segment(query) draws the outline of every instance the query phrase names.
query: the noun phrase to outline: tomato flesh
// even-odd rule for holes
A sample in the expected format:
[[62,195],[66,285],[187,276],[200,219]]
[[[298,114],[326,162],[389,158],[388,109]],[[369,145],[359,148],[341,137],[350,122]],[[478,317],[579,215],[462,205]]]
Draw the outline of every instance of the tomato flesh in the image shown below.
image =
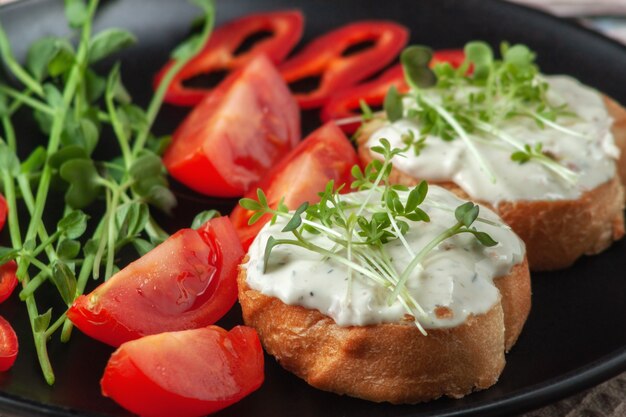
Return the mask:
[[203,327],[214,323],[232,307],[237,297],[236,274],[243,252],[235,231],[227,217],[209,220],[200,230],[184,229],[173,235],[160,245],[116,274],[89,294],[78,297],[67,313],[69,318],[81,331],[98,340],[114,346],[150,334]]
[[16,275],[17,269],[17,263],[14,261],[10,261],[0,266],[0,303],[4,302],[4,301],[10,297],[18,283],[18,280]]
[[175,132],[171,144],[165,152],[163,161],[170,174],[179,181],[198,192],[217,197],[234,197],[243,195],[265,172],[292,149],[300,140],[300,119],[299,110],[285,83],[266,56],[258,56],[240,71],[230,76],[211,94],[196,107]]
[[264,356],[258,336],[254,329],[239,325],[229,332],[215,326],[192,330],[163,333],[124,343],[110,358],[101,381],[102,394],[111,398],[123,407],[134,413],[147,417],[193,417],[202,416],[219,410],[238,401],[260,387],[264,378]]
[[17,336],[10,323],[0,316],[0,371],[4,372],[12,367],[17,357],[19,347]]
[[[334,123],[327,123],[309,135],[276,166],[268,172],[261,182],[248,193],[245,197],[256,199],[257,188],[261,188],[265,193],[271,207],[276,208],[283,197],[284,203],[289,209],[295,209],[305,201],[312,203],[319,201],[318,193],[324,191],[325,187],[329,180],[334,180],[336,188],[345,183],[344,191],[348,189],[351,181],[351,168],[359,162],[354,148],[348,139]],[[244,250],[248,248],[264,224],[269,220],[269,216],[262,218],[253,225],[248,225],[248,221],[254,213],[238,205],[231,214],[230,218],[241,240]]]
[[[207,74],[213,71],[232,71],[242,67],[255,57],[264,54],[275,64],[281,63],[288,54],[298,42],[302,34],[304,23],[304,18],[301,12],[293,10],[252,14],[224,24],[215,30],[200,53],[186,64],[176,76],[168,87],[165,97],[166,102],[179,105],[196,105],[210,93],[212,89],[202,88],[194,88],[185,86],[184,81],[201,74]],[[266,37],[255,42],[247,51],[239,53],[238,49],[248,38],[259,33],[266,33]],[[155,89],[159,85],[162,79],[173,64],[170,60],[155,78]]]

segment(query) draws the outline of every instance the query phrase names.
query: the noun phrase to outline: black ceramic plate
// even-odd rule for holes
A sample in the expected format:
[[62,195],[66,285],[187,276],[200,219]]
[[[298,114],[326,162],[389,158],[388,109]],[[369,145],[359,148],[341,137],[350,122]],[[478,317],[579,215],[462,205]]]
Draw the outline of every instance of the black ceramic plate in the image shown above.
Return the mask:
[[[498,385],[460,400],[441,399],[427,404],[408,406],[377,404],[318,391],[280,368],[272,358],[267,358],[266,382],[259,391],[215,416],[321,417],[352,416],[510,415],[553,401],[600,382],[626,369],[626,241],[621,241],[599,256],[584,258],[565,271],[533,275],[533,309],[519,341],[507,358],[507,365]],[[626,89],[622,86],[626,67],[626,48],[576,26],[536,12],[501,2],[480,0],[436,1],[382,0],[218,0],[218,22],[263,9],[301,8],[307,17],[305,41],[351,20],[370,18],[392,19],[411,27],[412,41],[440,48],[460,47],[470,39],[484,39],[496,44],[503,40],[526,43],[538,52],[540,65],[546,73],[568,73],[626,103]],[[1,306],[0,313],[15,325],[21,342],[19,358],[11,371],[0,375],[0,410],[23,416],[128,416],[126,412],[99,394],[99,379],[112,349],[89,339],[76,332],[70,344],[65,346],[53,340],[49,347],[57,377],[55,387],[48,387],[41,377],[32,345],[24,308],[15,298]],[[163,0],[104,0],[96,21],[96,29],[114,26],[128,27],[139,37],[139,45],[122,55],[124,79],[138,101],[145,103],[149,98],[151,76],[167,58],[169,50],[185,36],[196,11],[183,1]],[[34,39],[50,33],[66,33],[61,1],[24,0],[0,10],[0,19],[20,57]],[[208,200],[181,190],[182,208],[167,223],[171,230],[188,225],[194,211],[207,206],[229,210],[235,202]],[[156,126],[159,133],[170,132],[182,118],[184,110],[166,107]],[[239,311],[234,311],[220,323],[228,328],[241,320]],[[304,118],[305,131],[319,124],[316,113],[307,113]],[[34,129],[22,122],[20,129],[23,139]]]

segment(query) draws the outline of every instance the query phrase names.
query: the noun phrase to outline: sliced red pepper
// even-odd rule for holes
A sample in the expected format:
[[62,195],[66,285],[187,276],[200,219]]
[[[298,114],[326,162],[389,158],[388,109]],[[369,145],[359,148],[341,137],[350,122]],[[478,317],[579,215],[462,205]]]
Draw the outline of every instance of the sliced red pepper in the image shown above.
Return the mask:
[[[358,85],[333,95],[326,105],[321,110],[320,117],[325,122],[332,120],[337,121],[345,132],[352,133],[361,125],[360,117],[360,100],[364,101],[372,108],[380,107],[383,103],[386,94],[391,86],[395,86],[398,91],[405,92],[409,89],[405,81],[402,66],[398,64],[388,69],[376,79]],[[431,62],[431,67],[439,63],[447,62],[457,69],[464,61],[465,57],[463,50],[441,50],[434,52]],[[349,120],[355,116],[356,120]],[[347,119],[343,123],[340,119]]]
[[[288,84],[314,77],[320,77],[319,84],[314,90],[304,93],[296,93],[295,96],[302,109],[319,107],[325,104],[331,95],[342,89],[347,88],[372,75],[382,69],[392,61],[407,43],[409,32],[407,28],[396,23],[384,21],[362,21],[349,24],[319,37],[312,41],[298,54],[278,67],[281,73]],[[353,48],[371,43],[371,45],[353,53],[348,52]]]
[[[215,30],[201,52],[184,67],[174,79],[170,85],[165,96],[165,101],[172,104],[191,106],[199,103],[212,89],[192,88],[184,85],[185,81],[202,74],[208,74],[218,71],[231,71],[242,67],[255,57],[264,53],[275,65],[282,62],[300,39],[303,31],[304,21],[303,15],[297,10],[252,14],[220,26]],[[256,34],[268,34],[269,36],[260,39],[247,50],[241,53],[237,51],[243,44]],[[173,62],[169,61],[155,77],[155,89]]]

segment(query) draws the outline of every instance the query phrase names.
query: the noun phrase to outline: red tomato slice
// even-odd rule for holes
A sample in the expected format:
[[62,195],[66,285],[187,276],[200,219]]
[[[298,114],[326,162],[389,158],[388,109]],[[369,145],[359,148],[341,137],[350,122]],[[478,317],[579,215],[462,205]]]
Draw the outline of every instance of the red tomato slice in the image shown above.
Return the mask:
[[[358,117],[360,114],[360,101],[363,100],[371,107],[378,107],[382,106],[386,94],[390,87],[394,86],[401,92],[406,92],[408,89],[403,73],[402,66],[398,64],[390,68],[374,80],[360,84],[351,88],[340,91],[332,96],[328,102],[322,109],[320,114],[323,121],[347,119],[353,117]],[[447,62],[456,68],[460,66],[465,60],[465,56],[463,50],[442,50],[434,52],[430,65],[433,66],[438,63]],[[340,122],[343,130],[348,133],[352,133],[356,131],[361,124],[360,120],[355,121],[347,120],[346,123]]]
[[236,233],[227,217],[211,219],[200,230],[182,229],[151,251],[116,274],[89,294],[78,297],[66,315],[81,331],[96,339],[114,346],[150,334],[203,327],[212,324],[222,317],[235,303],[237,296],[236,278],[238,265],[243,257],[243,252]]
[[0,231],[2,230],[5,224],[8,212],[8,209],[6,200],[2,194],[0,194]]
[[264,379],[264,356],[258,336],[254,329],[239,325],[228,332],[214,325],[205,328],[154,335],[123,344],[110,358],[101,381],[102,394],[111,398],[127,410],[145,417],[198,417],[217,411],[238,401],[260,387]]
[[[295,209],[305,201],[312,203],[319,201],[318,193],[324,191],[326,185],[329,180],[334,180],[336,187],[347,183],[346,191],[351,181],[351,168],[359,162],[354,148],[348,139],[334,123],[328,123],[313,132],[276,166],[268,172],[261,182],[245,196],[256,199],[257,187],[263,189],[267,197],[269,206],[276,208],[282,197],[288,208]],[[238,205],[231,214],[230,218],[241,240],[244,250],[248,248],[264,224],[269,220],[270,216],[263,217],[253,225],[249,226],[248,221],[253,213]]]
[[[208,74],[214,71],[231,71],[242,67],[255,57],[264,54],[275,64],[280,63],[300,40],[303,31],[304,21],[303,15],[298,11],[278,11],[274,12],[253,14],[224,24],[215,30],[201,52],[185,65],[170,85],[165,96],[165,102],[180,105],[196,105],[212,90],[210,89],[191,88],[184,85],[184,81],[201,74]],[[245,41],[259,32],[269,35],[255,42],[250,49],[241,53],[236,52]],[[155,88],[159,85],[167,70],[174,64],[170,61],[165,66],[155,77]]]
[[17,336],[10,323],[0,316],[0,371],[6,371],[12,367],[17,357],[19,346]]
[[242,196],[272,166],[297,145],[300,139],[300,121],[299,110],[285,83],[266,56],[259,56],[238,72],[233,74],[195,108],[174,133],[172,142],[166,151],[163,160],[170,174],[184,184],[197,191],[211,196],[228,197]]
[[4,302],[8,298],[10,297],[18,283],[16,275],[17,269],[17,263],[14,261],[10,261],[0,266],[0,303]]
[[[384,21],[363,21],[346,25],[317,38],[310,43],[299,53],[279,66],[280,72],[289,84],[309,77],[321,76],[319,87],[307,93],[294,94],[302,109],[321,107],[331,95],[342,89],[349,87],[381,70],[395,58],[405,45],[408,39],[408,29],[396,23]],[[345,54],[352,47],[367,42],[373,42],[372,46],[351,54]]]

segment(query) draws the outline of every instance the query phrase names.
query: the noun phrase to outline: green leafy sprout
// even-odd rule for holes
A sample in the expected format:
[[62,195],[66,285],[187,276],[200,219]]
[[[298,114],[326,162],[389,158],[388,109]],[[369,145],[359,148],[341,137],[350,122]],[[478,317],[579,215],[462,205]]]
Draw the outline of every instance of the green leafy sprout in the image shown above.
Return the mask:
[[[532,118],[541,129],[554,129],[568,136],[587,138],[584,134],[567,128],[558,123],[559,118],[576,116],[564,105],[552,105],[547,98],[548,83],[543,79],[535,62],[535,55],[526,45],[502,43],[500,50],[502,59],[496,59],[490,46],[484,42],[474,41],[465,45],[465,60],[457,69],[448,63],[436,63],[431,70],[430,65],[433,53],[429,47],[417,45],[408,47],[402,53],[400,58],[406,81],[410,88],[408,93],[400,94],[394,86],[389,89],[384,101],[384,113],[389,121],[393,122],[404,117],[417,122],[421,133],[402,140],[406,143],[414,143],[415,156],[427,145],[426,138],[433,135],[447,141],[461,139],[482,170],[492,182],[496,182],[496,176],[474,142],[479,140],[484,143],[508,147],[512,151],[511,159],[520,164],[531,162],[538,163],[569,184],[577,182],[578,174],[562,165],[549,154],[541,151],[542,145],[536,145],[532,148],[498,127],[505,121],[518,117]],[[440,99],[435,100],[429,91],[436,91]],[[372,119],[371,111],[366,117]],[[459,94],[464,90],[472,92]]]
[[[168,237],[152,216],[154,207],[169,214],[177,201],[169,189],[165,171],[159,155],[169,139],[156,137],[151,131],[169,84],[184,65],[200,51],[212,32],[214,21],[214,5],[212,0],[192,0],[203,12],[202,31],[175,50],[172,64],[145,110],[135,104],[123,83],[119,64],[114,65],[106,77],[99,74],[93,65],[136,43],[136,37],[126,30],[113,28],[92,34],[92,26],[99,0],[65,0],[65,14],[72,33],[71,37],[45,36],[31,45],[23,65],[15,58],[8,38],[0,23],[0,57],[16,81],[0,80],[0,127],[4,139],[0,139],[0,181],[8,206],[8,224],[12,248],[0,247],[0,264],[14,260],[18,263],[17,276],[22,288],[19,295],[26,305],[38,358],[45,380],[52,385],[55,379],[47,349],[47,342],[56,331],[61,330],[61,341],[68,341],[73,328],[64,311],[54,317],[51,308],[42,313],[36,299],[37,290],[48,281],[55,286],[64,305],[69,306],[85,290],[89,277],[109,279],[117,270],[116,256],[123,247],[131,245],[141,256]],[[47,145],[38,147],[22,161],[18,157],[18,134],[13,124],[13,115],[24,108],[29,108],[42,133],[47,137]],[[50,205],[48,198],[51,187],[64,189],[65,205],[62,216],[52,234],[43,220],[43,214]],[[97,144],[114,137],[116,141],[105,146],[118,147],[121,155],[113,160],[96,160],[92,155]],[[104,214],[92,225],[84,211],[105,201]],[[29,221],[20,223],[19,212],[23,204]],[[197,221],[210,218],[215,213],[203,213]]]
[[[279,245],[292,245],[309,250],[346,266],[348,271],[348,286],[346,298],[349,303],[354,272],[387,289],[389,305],[397,299],[406,311],[415,318],[415,324],[422,333],[426,334],[421,322],[427,314],[407,289],[406,282],[416,269],[421,269],[425,257],[442,242],[458,234],[470,233],[484,246],[493,246],[497,244],[487,233],[478,230],[472,225],[477,221],[494,225],[498,224],[479,217],[479,207],[470,201],[455,208],[432,201],[425,201],[428,193],[428,184],[424,181],[411,188],[401,185],[389,184],[389,175],[392,169],[392,158],[409,149],[392,148],[387,139],[381,139],[380,146],[373,147],[372,151],[380,155],[381,159],[375,159],[362,170],[356,165],[352,170],[354,180],[350,188],[365,192],[364,199],[356,201],[350,198],[350,194],[340,197],[341,186],[337,190],[333,181],[328,182],[317,204],[302,203],[295,211],[289,211],[282,201],[277,207],[270,207],[262,190],[257,189],[257,199],[244,198],[239,201],[243,208],[255,212],[248,223],[253,224],[265,215],[270,215],[272,224],[279,218],[287,220],[282,232],[291,232],[292,238],[268,238],[264,254],[264,264],[266,269],[272,254],[272,250]],[[424,204],[442,210],[453,212],[457,221],[416,253],[414,249],[404,237],[413,222],[430,222],[430,217],[422,207]],[[387,242],[400,240],[412,260],[404,270],[399,271],[393,262],[386,247]],[[321,234],[333,242],[333,248],[327,249],[315,244],[307,236]],[[400,192],[406,193],[406,197],[400,197]]]

